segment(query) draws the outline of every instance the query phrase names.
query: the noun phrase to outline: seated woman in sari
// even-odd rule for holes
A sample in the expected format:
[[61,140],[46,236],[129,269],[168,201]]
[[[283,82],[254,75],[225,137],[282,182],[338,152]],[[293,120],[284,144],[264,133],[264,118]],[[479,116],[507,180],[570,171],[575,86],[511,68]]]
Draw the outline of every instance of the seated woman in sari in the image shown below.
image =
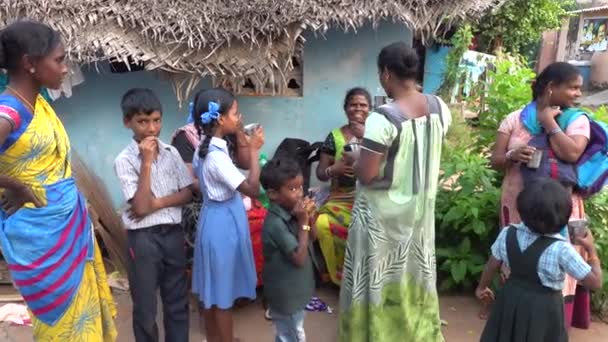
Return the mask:
[[347,92],[344,101],[344,109],[349,123],[333,130],[327,137],[321,150],[321,157],[316,171],[318,180],[331,182],[330,196],[328,200],[320,209],[316,222],[319,243],[331,281],[339,286],[342,276],[342,268],[344,260],[344,254],[355,194],[355,188],[356,182],[351,165],[343,159],[344,146],[353,142],[357,143],[363,137],[364,124],[371,106],[371,97],[368,91],[362,88],[353,88]]
[[86,201],[75,185],[69,161],[70,145],[65,129],[49,104],[38,92],[42,87],[59,88],[67,71],[64,48],[58,33],[46,25],[24,21],[11,24],[0,32],[0,67],[7,69],[10,80],[5,92],[0,95],[0,190],[2,197],[0,216],[0,245],[14,283],[23,297],[32,315],[34,339],[38,341],[114,341],[117,335],[113,320],[116,310],[108,285],[100,251],[96,243],[91,221],[87,212]]

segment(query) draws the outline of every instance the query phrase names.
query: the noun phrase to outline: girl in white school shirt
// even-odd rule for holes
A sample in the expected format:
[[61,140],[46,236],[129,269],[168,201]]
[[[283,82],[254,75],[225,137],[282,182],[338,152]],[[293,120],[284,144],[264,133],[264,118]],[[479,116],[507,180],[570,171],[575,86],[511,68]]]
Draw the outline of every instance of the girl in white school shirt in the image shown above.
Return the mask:
[[209,342],[234,342],[233,331],[232,308],[236,299],[243,298],[255,299],[256,274],[247,216],[240,193],[253,198],[258,197],[260,186],[259,182],[260,168],[258,162],[258,153],[264,142],[263,130],[259,128],[253,133],[249,141],[251,157],[249,174],[246,178],[236,167],[231,160],[224,137],[240,129],[241,119],[237,101],[231,93],[223,89],[217,88],[198,92],[194,100],[193,116],[198,130],[205,137],[194,156],[193,170],[199,181],[203,200],[195,245],[192,282],[193,293],[198,297]]

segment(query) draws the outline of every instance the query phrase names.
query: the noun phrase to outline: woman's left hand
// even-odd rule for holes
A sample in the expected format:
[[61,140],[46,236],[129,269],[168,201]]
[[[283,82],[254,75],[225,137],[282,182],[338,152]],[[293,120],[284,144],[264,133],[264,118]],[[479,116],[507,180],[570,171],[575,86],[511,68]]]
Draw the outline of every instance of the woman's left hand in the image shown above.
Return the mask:
[[13,214],[20,209],[27,203],[33,203],[38,209],[44,205],[40,199],[36,197],[30,188],[24,185],[23,185],[16,189],[6,189],[2,196],[0,200],[0,205],[7,214],[9,216]]
[[561,111],[559,107],[546,107],[546,108],[539,112],[537,118],[540,123],[544,126],[550,123],[554,122],[556,117],[561,114]]

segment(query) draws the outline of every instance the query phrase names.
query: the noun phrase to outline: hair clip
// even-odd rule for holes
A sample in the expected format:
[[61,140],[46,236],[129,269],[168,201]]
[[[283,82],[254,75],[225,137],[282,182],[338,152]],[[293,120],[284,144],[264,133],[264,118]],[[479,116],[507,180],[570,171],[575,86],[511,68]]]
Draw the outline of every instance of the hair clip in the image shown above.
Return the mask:
[[201,120],[203,124],[208,124],[214,120],[217,120],[221,114],[219,113],[220,105],[214,101],[210,101],[208,105],[208,111],[201,114]]

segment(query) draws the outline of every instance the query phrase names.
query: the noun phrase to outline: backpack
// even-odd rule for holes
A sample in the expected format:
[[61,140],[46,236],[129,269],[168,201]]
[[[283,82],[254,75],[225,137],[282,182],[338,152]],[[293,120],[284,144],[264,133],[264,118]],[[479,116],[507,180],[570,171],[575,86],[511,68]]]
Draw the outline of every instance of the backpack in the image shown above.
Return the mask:
[[590,137],[588,145],[576,164],[578,175],[577,191],[584,197],[589,197],[601,191],[608,183],[608,125],[603,122],[595,120],[592,116],[578,109],[573,108],[567,110],[576,111],[569,120],[570,123],[579,116],[584,115],[588,117],[590,124]]
[[311,165],[314,162],[320,159],[319,149],[322,145],[322,142],[318,142],[311,144],[307,141],[301,139],[289,138],[285,138],[276,149],[273,159],[285,157],[294,159],[299,163],[304,179],[304,193],[307,193],[310,185]]
[[563,161],[556,156],[550,145],[549,137],[546,133],[542,133],[534,136],[527,145],[534,147],[543,152],[538,169],[530,168],[525,164],[521,164],[520,170],[523,180],[524,186],[534,179],[543,178],[552,178],[569,187],[577,187],[578,183],[577,169],[575,164],[568,163]]
[[[590,125],[590,135],[588,144],[585,150],[577,162],[573,165],[565,166],[558,160],[544,160],[545,156],[547,154],[547,159],[551,159],[551,155],[546,153],[541,162],[541,166],[534,172],[525,166],[520,167],[525,181],[529,178],[542,176],[549,177],[559,180],[565,180],[565,183],[571,183],[571,174],[570,167],[573,167],[576,173],[576,180],[574,188],[581,196],[587,198],[601,191],[608,183],[608,125],[600,121],[595,120],[593,116],[577,108],[568,108],[562,112],[558,118],[558,122],[563,130],[571,124],[576,119],[583,115],[588,118]],[[532,139],[530,145],[535,147],[548,145],[548,137],[544,134],[540,134]],[[552,153],[549,147],[548,152]]]

